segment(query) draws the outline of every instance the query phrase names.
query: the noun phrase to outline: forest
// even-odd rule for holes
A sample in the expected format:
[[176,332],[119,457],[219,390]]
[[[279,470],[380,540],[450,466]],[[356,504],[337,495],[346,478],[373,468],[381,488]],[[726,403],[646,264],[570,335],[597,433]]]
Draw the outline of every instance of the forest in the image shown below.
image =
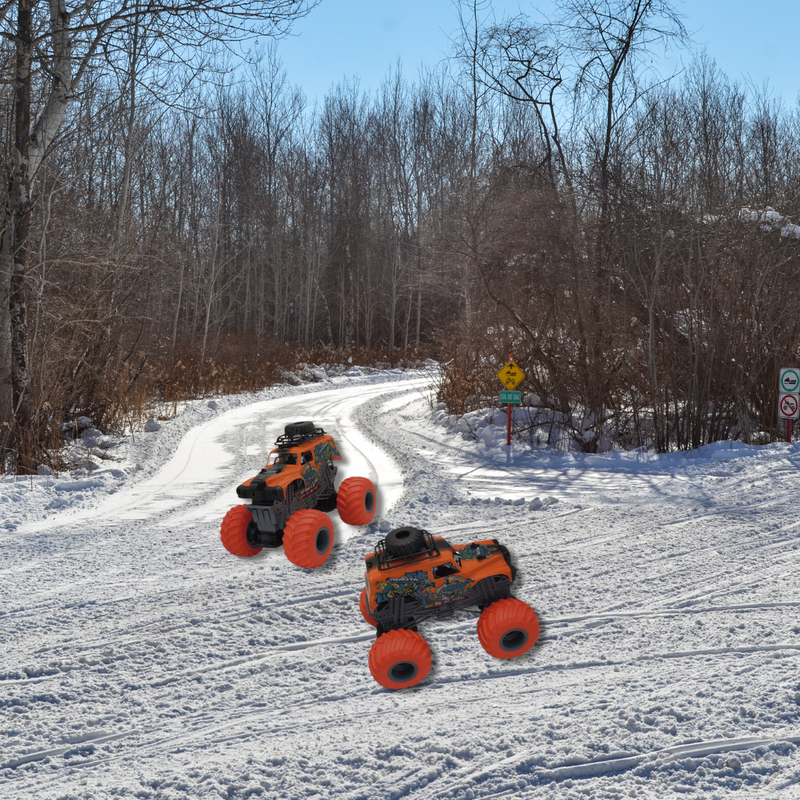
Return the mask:
[[[557,422],[573,448],[596,453],[612,448],[688,449],[725,438],[764,443],[778,437],[777,374],[800,358],[800,226],[800,111],[763,88],[732,81],[693,45],[675,8],[666,0],[568,0],[557,20],[492,19],[481,1],[461,2],[462,33],[447,64],[409,78],[398,64],[375,93],[363,93],[356,82],[334,85],[319,105],[311,106],[286,74],[270,41],[314,5],[290,0],[256,0],[224,6],[193,0],[146,5],[90,0],[69,14],[63,3],[12,0],[2,18],[3,233],[0,261],[0,471],[26,473],[57,464],[58,442],[78,417],[87,416],[102,430],[125,431],[156,405],[216,392],[259,389],[300,362],[405,364],[431,356],[441,363],[437,397],[455,415],[497,404],[497,371],[511,351],[525,371],[530,431]],[[686,66],[674,75],[659,75],[651,56],[667,47],[681,49]],[[263,44],[240,60],[235,46],[258,34]]]

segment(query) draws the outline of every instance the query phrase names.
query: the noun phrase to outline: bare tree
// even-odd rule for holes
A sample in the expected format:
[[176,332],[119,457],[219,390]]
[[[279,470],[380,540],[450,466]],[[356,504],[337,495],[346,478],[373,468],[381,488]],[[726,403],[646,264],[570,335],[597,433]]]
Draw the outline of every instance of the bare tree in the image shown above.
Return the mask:
[[14,50],[13,144],[6,182],[10,188],[3,209],[3,230],[0,256],[2,260],[0,296],[8,310],[9,342],[4,342],[3,355],[11,361],[12,418],[10,428],[12,450],[16,451],[17,469],[28,473],[36,468],[37,458],[29,365],[26,287],[30,257],[31,212],[35,201],[35,184],[44,161],[61,130],[66,113],[86,73],[102,59],[131,43],[157,37],[161,48],[160,57],[166,61],[191,60],[192,54],[202,52],[200,45],[234,43],[259,34],[278,35],[286,31],[291,22],[314,6],[314,0],[235,0],[224,4],[215,0],[166,0],[145,4],[123,0],[90,0],[71,8],[61,0],[50,0],[46,5],[32,0],[13,0],[0,9],[0,35]]

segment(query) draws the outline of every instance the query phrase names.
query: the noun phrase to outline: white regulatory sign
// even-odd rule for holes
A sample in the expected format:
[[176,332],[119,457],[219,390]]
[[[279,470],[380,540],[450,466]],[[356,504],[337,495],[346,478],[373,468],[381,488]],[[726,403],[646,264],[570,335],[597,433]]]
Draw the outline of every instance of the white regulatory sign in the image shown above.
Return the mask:
[[779,384],[780,393],[796,393],[800,392],[800,369],[792,367],[790,368],[784,368],[780,369]]
[[779,400],[779,418],[784,419],[797,419],[800,415],[800,395],[792,393],[781,393]]

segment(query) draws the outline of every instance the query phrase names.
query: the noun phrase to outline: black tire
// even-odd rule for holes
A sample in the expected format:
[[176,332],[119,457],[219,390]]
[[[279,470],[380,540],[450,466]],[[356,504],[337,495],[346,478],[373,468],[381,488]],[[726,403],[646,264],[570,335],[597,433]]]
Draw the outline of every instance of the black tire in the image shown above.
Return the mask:
[[394,557],[403,557],[412,555],[425,549],[426,544],[423,532],[419,529],[412,527],[403,527],[392,531],[385,537],[385,548],[389,556]]
[[311,421],[302,421],[288,424],[285,427],[285,434],[287,437],[294,438],[300,436],[306,436],[313,435],[315,429],[315,424]]

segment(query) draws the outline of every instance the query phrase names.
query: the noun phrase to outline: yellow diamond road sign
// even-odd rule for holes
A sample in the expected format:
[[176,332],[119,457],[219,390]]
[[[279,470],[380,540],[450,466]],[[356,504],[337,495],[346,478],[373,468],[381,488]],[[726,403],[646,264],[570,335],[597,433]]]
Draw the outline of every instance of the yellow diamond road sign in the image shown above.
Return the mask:
[[508,390],[512,390],[524,379],[525,375],[519,366],[511,359],[498,373],[498,378]]

